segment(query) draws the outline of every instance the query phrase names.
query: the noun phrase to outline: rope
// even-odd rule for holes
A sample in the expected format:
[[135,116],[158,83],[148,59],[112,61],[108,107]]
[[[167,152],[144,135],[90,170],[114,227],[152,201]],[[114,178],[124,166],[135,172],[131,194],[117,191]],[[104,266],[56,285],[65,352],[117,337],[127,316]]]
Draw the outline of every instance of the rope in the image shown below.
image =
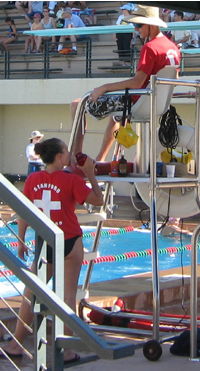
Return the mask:
[[[117,229],[103,230],[102,230],[100,235],[103,236],[108,236],[113,235],[122,234],[135,231],[133,226],[128,226],[126,227]],[[94,237],[96,236],[96,232],[89,232],[87,233],[83,233],[83,238],[87,238]],[[4,244],[4,246],[9,247],[18,247],[18,242],[16,241],[17,242],[12,242]],[[25,241],[25,245],[29,246],[27,247],[35,246],[35,240],[31,240],[26,242]]]
[[183,125],[180,117],[177,113],[175,107],[174,107],[170,105],[170,109],[160,118],[160,126],[158,134],[160,142],[164,148],[165,147],[175,149],[178,144],[179,140],[177,125],[177,120],[179,125]]
[[[152,251],[151,249],[147,249],[145,250],[137,251],[133,252],[129,252],[121,254],[104,256],[94,259],[94,263],[98,264],[99,263],[107,262],[122,261],[127,260],[131,258],[142,257],[146,257],[152,255]],[[159,255],[177,253],[183,251],[191,251],[193,245],[190,244],[177,247],[170,247],[158,249],[158,251]],[[0,278],[4,275],[13,275],[13,273],[11,270],[7,270],[1,271],[0,269]],[[91,260],[86,260],[82,262],[82,265],[88,265],[90,261]],[[197,244],[197,248],[200,249],[200,244]]]

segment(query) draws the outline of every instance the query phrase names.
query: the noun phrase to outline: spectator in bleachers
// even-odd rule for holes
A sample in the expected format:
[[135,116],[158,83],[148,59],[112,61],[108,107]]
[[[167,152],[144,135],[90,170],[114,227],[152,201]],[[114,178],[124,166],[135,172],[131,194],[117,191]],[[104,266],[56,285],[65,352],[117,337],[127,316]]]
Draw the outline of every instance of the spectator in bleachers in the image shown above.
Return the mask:
[[33,18],[35,14],[40,14],[40,16],[42,16],[43,10],[43,1],[28,1],[28,13],[26,13],[26,17],[25,17],[27,20],[29,24],[31,18]]
[[[49,12],[48,7],[45,7],[43,10],[43,18],[41,20],[42,26],[43,24],[43,29],[55,29],[57,28],[56,25],[54,18],[49,16]],[[51,40],[54,44],[56,41],[56,37],[54,36],[50,37],[46,37],[38,36],[38,39],[37,50],[40,50],[41,48],[42,41],[47,41]]]
[[34,35],[30,35],[26,38],[25,43],[25,49],[24,51],[26,55],[28,52],[32,53],[34,51],[35,45]]
[[[200,30],[196,29],[194,30],[192,30],[191,46],[195,47],[199,47],[199,40],[200,34]],[[200,15],[198,14],[186,12],[184,12],[184,16],[183,20],[186,21],[195,21],[200,19]]]
[[161,12],[160,13],[160,17],[163,21],[168,22],[174,22],[174,15],[175,11],[171,9],[169,9],[163,8]]
[[64,8],[68,7],[73,8],[77,8],[81,10],[83,10],[87,8],[87,5],[85,1],[64,1],[60,2],[54,1],[49,1],[48,3],[48,7],[50,15],[55,15],[56,9],[56,8],[60,6],[59,3],[65,2]]
[[[187,48],[191,45],[192,33],[190,30],[177,30],[179,29],[171,31],[172,37],[172,41],[177,45],[183,48]],[[183,12],[179,11],[175,11],[174,16],[174,21],[177,22],[182,22],[183,20],[184,15]]]
[[[32,32],[33,31],[36,30],[40,30],[44,29],[43,25],[41,21],[41,15],[37,13],[36,13],[33,18],[34,21],[31,27]],[[36,46],[36,50],[32,52],[39,53],[41,52],[40,46],[41,48],[41,37],[39,36],[34,35],[33,38],[34,36],[34,42]]]
[[48,2],[48,6],[49,14],[52,16],[56,15],[55,14],[55,8],[57,4],[57,1],[50,1]]
[[23,15],[25,15],[28,11],[28,1],[16,1],[15,4],[15,6],[19,12]]
[[[74,14],[72,14],[72,9],[68,7],[66,8],[65,8],[63,12],[62,17],[65,21],[64,26],[64,28],[71,28],[82,27],[86,27],[80,17]],[[72,35],[68,36],[61,36],[59,42],[63,43],[69,37],[72,44],[72,48],[71,51],[69,51],[68,55],[77,55],[77,50],[76,43],[77,39],[79,41],[85,38],[86,36],[87,35],[82,35],[74,36],[76,35]],[[60,51],[63,49],[63,45],[59,43],[58,47],[58,51]]]
[[8,31],[6,31],[7,37],[4,38],[0,40],[1,46],[1,53],[8,50],[7,45],[15,41],[17,36],[17,32],[15,24],[13,19],[9,17],[6,17],[5,20],[5,22],[8,26]]
[[194,13],[184,12],[183,21],[191,21],[196,20],[196,14]]
[[[131,32],[127,33],[118,33],[115,35],[115,39],[117,43],[118,53],[120,62],[121,61],[122,61],[124,66],[126,66],[128,61],[130,66],[130,53],[131,45],[134,39],[135,33],[129,33]],[[134,4],[126,4],[120,7],[122,13],[118,18],[116,22],[116,25],[127,25],[125,24],[127,23],[123,22],[123,18],[129,15],[130,15],[131,10],[135,9],[134,8]]]

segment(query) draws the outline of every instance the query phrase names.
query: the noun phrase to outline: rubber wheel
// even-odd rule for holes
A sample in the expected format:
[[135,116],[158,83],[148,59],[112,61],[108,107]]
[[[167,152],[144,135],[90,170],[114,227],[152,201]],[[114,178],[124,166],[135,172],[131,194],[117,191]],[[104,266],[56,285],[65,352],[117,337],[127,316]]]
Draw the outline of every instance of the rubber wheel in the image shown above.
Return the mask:
[[143,347],[143,353],[146,358],[150,361],[156,361],[161,357],[162,353],[162,348],[159,342],[155,340],[151,340],[147,342],[146,342]]

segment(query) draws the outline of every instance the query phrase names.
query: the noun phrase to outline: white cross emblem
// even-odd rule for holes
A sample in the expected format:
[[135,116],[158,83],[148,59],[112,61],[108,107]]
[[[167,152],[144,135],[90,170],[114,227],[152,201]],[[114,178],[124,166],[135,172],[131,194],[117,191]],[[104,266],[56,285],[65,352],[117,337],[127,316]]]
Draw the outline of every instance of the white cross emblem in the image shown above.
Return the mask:
[[51,191],[49,190],[44,190],[42,194],[42,199],[40,200],[38,199],[34,200],[34,204],[39,208],[41,208],[46,216],[50,218],[50,211],[53,210],[60,210],[61,208],[61,202],[59,201],[51,201]]

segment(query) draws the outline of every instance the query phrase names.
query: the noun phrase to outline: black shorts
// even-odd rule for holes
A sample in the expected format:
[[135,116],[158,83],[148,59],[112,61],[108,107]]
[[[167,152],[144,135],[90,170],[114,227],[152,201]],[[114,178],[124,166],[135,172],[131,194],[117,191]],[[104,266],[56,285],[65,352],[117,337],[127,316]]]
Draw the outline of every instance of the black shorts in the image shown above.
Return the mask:
[[[73,237],[69,239],[65,240],[64,253],[64,257],[68,256],[72,250],[76,241],[79,237],[82,237],[80,236],[77,236]],[[51,246],[47,245],[47,259],[48,263],[52,264],[53,262],[53,250]]]

